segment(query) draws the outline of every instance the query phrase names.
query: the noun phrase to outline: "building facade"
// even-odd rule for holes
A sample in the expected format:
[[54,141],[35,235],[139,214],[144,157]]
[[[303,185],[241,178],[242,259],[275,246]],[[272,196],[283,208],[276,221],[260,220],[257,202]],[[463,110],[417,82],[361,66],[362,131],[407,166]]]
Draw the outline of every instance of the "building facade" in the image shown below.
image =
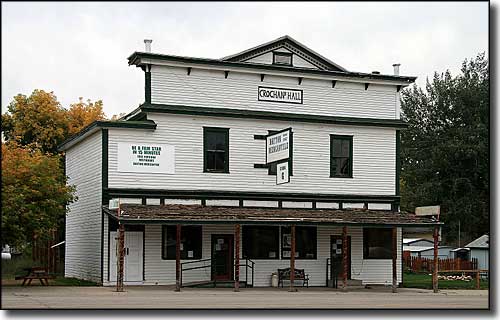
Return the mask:
[[[66,170],[70,183],[77,186],[78,202],[71,204],[66,224],[66,276],[92,280],[107,285],[116,285],[117,265],[117,232],[119,223],[125,225],[124,284],[173,285],[180,276],[183,283],[238,280],[248,285],[271,286],[271,274],[292,264],[309,275],[309,286],[323,286],[346,270],[342,276],[368,284],[396,284],[402,281],[402,227],[434,226],[436,222],[430,219],[399,212],[399,135],[406,125],[400,118],[400,89],[414,82],[415,77],[400,76],[396,64],[395,75],[351,72],[287,36],[221,59],[191,58],[137,51],[128,58],[129,64],[140,68],[145,76],[145,102],[118,121],[97,121],[59,147],[66,152]],[[287,153],[280,163],[269,163],[273,152],[280,154],[284,147]],[[119,210],[109,204],[119,198]],[[269,147],[287,140],[286,146]]]

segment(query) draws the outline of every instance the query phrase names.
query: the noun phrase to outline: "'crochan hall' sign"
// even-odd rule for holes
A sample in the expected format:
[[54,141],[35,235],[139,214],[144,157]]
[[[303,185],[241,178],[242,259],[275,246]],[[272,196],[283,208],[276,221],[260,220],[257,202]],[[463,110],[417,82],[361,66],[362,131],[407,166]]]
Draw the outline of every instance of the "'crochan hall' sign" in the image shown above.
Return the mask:
[[299,104],[303,104],[303,91],[301,90],[280,88],[266,87],[258,86],[258,100],[261,101],[278,102]]

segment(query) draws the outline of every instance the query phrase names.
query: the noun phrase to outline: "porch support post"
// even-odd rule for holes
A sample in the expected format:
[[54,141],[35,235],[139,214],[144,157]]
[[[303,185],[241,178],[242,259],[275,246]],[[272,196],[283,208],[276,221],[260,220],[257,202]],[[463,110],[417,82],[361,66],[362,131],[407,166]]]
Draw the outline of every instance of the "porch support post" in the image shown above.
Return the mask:
[[438,243],[439,231],[438,226],[434,226],[434,236],[433,234],[434,241],[434,265],[433,269],[432,278],[433,289],[434,293],[438,293]]
[[124,255],[125,251],[124,244],[124,234],[125,232],[123,223],[119,222],[118,233],[118,247],[117,254],[118,252],[117,280],[117,284],[116,291],[119,292],[123,292],[124,288],[123,289],[124,273]]
[[239,292],[240,282],[239,283],[240,265],[240,258],[239,260],[240,252],[240,224],[236,224],[235,227],[235,277],[234,290],[235,292]]
[[342,289],[343,291],[347,291],[347,287],[348,267],[348,248],[347,244],[348,240],[347,233],[347,226],[343,226],[342,233],[342,254],[343,270],[343,274],[342,276],[343,280]]
[[181,233],[181,225],[177,223],[176,228],[176,286],[175,291],[178,292],[180,291],[180,272],[181,274],[180,265],[180,253]]
[[395,293],[397,292],[397,228],[393,226],[392,231],[392,292]]
[[295,260],[296,242],[295,225],[291,225],[291,244],[290,265],[290,287],[289,292],[295,292],[298,290],[294,287],[295,269]]

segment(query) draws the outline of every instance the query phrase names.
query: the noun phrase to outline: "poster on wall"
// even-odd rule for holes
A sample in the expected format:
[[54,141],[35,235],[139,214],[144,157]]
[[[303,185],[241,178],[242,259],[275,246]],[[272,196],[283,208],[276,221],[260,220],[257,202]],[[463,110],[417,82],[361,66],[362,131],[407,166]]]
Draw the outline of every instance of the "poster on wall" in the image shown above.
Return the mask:
[[160,173],[175,174],[175,146],[163,144],[139,143],[118,142],[118,172],[151,173]]

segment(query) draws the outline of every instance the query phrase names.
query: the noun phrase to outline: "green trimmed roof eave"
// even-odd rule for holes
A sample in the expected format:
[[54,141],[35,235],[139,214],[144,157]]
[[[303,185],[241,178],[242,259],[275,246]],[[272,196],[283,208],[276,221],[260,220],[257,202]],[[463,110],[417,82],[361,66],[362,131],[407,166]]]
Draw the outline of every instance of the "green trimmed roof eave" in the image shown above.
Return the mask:
[[58,146],[58,151],[64,151],[88,136],[89,135],[103,128],[117,128],[138,129],[155,130],[157,126],[155,122],[151,120],[137,121],[112,121],[98,120],[93,122],[81,130],[76,134],[69,138]]
[[133,65],[140,66],[140,60],[145,59],[160,60],[173,62],[190,63],[210,65],[225,67],[233,67],[257,69],[261,70],[293,72],[347,78],[359,78],[367,80],[381,80],[402,82],[408,85],[414,82],[417,77],[413,76],[404,76],[388,75],[356,72],[344,71],[320,70],[276,65],[259,64],[244,62],[238,62],[224,61],[216,59],[200,58],[169,55],[136,51],[127,58],[129,65]]
[[369,126],[385,127],[403,129],[407,128],[408,124],[402,120],[394,119],[385,119],[363,118],[345,117],[288,113],[282,113],[267,111],[245,110],[239,109],[204,107],[198,107],[179,105],[151,104],[144,104],[140,106],[141,112],[181,114],[220,117],[246,118],[255,119],[262,119],[284,121],[322,123],[344,125]]

